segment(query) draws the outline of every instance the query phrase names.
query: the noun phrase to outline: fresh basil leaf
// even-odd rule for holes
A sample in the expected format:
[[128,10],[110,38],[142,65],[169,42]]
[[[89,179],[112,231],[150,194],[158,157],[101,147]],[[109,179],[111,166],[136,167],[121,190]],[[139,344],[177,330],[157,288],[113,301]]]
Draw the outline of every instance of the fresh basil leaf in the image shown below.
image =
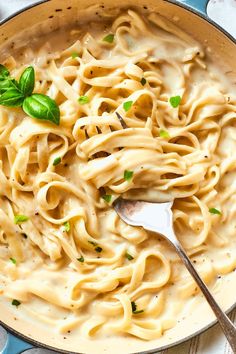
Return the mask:
[[22,105],[24,100],[24,96],[23,95],[19,90],[12,88],[11,88],[6,91],[0,96],[0,105],[11,107],[23,106]]
[[23,105],[23,109],[26,114],[33,118],[49,121],[57,125],[61,124],[60,123],[60,111],[58,106],[55,101],[48,96],[41,94],[33,94],[33,95],[26,98],[25,99]]
[[3,76],[4,78],[10,75],[9,71],[8,70],[4,65],[0,64],[0,78],[1,76],[0,80]]
[[32,93],[34,89],[35,83],[35,71],[33,67],[31,66],[30,66],[26,68],[22,74],[19,81],[19,86],[20,90],[25,97],[30,96]]
[[6,79],[0,80],[0,93],[1,95],[10,89],[15,89],[19,91],[19,87],[17,81],[14,79],[4,78]]

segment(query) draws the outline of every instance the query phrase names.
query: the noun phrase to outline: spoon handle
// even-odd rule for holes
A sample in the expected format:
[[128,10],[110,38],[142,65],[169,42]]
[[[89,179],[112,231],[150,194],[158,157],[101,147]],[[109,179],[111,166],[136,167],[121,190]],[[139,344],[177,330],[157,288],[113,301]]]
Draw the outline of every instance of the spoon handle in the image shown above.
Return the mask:
[[208,288],[195,269],[191,262],[189,258],[182,247],[179,243],[180,242],[176,242],[172,244],[174,245],[179,256],[182,260],[188,270],[195,280],[205,297],[215,314],[222,329],[232,349],[234,354],[236,354],[236,328],[227,315],[223,312],[208,289]]

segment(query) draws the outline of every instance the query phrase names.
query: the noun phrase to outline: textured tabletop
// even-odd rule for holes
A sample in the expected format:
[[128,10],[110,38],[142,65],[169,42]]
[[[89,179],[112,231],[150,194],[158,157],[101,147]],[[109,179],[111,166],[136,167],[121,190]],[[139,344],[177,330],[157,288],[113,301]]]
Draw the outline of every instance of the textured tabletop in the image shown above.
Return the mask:
[[[232,352],[221,331],[218,324],[211,329],[187,342],[171,349],[166,350],[160,354],[231,354]],[[236,37],[236,0],[210,0],[208,6],[207,10],[209,17],[214,20],[223,27],[235,37]],[[0,19],[5,18],[15,11],[25,6],[38,1],[32,0],[0,0]],[[51,351],[31,349],[27,354],[49,354],[54,353]],[[0,354],[6,340],[6,337],[0,326]],[[229,317],[236,322],[236,309]],[[16,354],[14,353],[6,353],[9,354]]]

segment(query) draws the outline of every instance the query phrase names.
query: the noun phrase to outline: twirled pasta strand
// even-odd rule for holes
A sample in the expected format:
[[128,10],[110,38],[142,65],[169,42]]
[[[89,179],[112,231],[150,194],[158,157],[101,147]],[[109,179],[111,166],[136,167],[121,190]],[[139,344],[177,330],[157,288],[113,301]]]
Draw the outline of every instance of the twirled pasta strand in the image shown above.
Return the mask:
[[[176,233],[191,256],[197,259],[200,272],[207,282],[211,282],[217,273],[228,273],[236,264],[236,258],[214,263],[203,260],[226,251],[232,245],[233,231],[236,209],[232,205],[235,189],[235,161],[236,133],[234,123],[236,116],[236,99],[232,96],[229,103],[226,89],[212,76],[201,46],[175,26],[153,12],[146,18],[129,9],[115,19],[109,29],[114,36],[114,43],[103,41],[102,30],[94,33],[81,29],[75,42],[68,48],[60,52],[46,54],[52,51],[50,44],[46,44],[38,52],[26,51],[26,57],[37,56],[33,63],[36,71],[36,90],[54,98],[60,106],[61,122],[60,127],[26,117],[16,109],[0,108],[0,287],[5,297],[18,300],[28,315],[57,327],[60,331],[79,330],[81,335],[90,336],[112,333],[116,336],[129,334],[145,340],[151,340],[162,336],[163,332],[174,325],[179,301],[193,294],[196,288],[171,248],[158,236],[124,224],[103,198],[104,194],[111,197],[112,201],[120,195],[130,198],[158,201],[175,199],[173,208]],[[11,57],[8,62],[15,77],[19,77],[23,68]],[[13,222],[16,214],[26,215],[29,219],[20,225]],[[172,107],[169,100],[171,96],[182,96],[179,107]],[[211,215],[208,210],[212,207],[218,208],[223,215]],[[133,171],[132,179],[124,179],[124,170]],[[43,308],[49,305],[53,312],[50,316],[45,315]],[[78,96],[87,96],[87,104],[80,105]],[[125,109],[124,102],[131,102],[130,109]],[[176,304],[175,310],[168,305],[172,302]],[[59,156],[60,164],[53,163]],[[17,263],[11,265],[10,258]]]

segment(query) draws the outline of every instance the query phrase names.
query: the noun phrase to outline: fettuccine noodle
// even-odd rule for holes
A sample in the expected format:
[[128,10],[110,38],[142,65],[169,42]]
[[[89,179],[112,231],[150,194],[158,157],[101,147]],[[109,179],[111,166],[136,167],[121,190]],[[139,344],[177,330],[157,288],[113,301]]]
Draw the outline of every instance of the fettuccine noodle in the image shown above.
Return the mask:
[[[156,339],[175,324],[188,299],[198,294],[198,289],[173,250],[160,236],[125,224],[112,208],[112,202],[121,195],[128,198],[156,201],[174,200],[174,225],[177,235],[205,281],[214,285],[217,275],[230,273],[236,265],[235,245],[236,209],[235,196],[236,98],[227,91],[220,79],[208,65],[203,48],[190,37],[155,13],[151,13],[145,18],[129,9],[109,23],[98,22],[95,33],[87,26],[72,31],[70,35],[77,40],[69,47],[57,52],[49,42],[38,50],[29,48],[25,51],[23,64],[11,57],[4,63],[11,71],[12,76],[18,79],[26,65],[33,65],[36,72],[35,92],[47,94],[59,104],[61,115],[60,126],[28,117],[18,108],[0,108],[0,294],[9,300],[9,308],[13,299],[18,300],[18,309],[37,321],[47,323],[63,333],[78,330],[81,336],[94,337],[131,335],[144,340]],[[27,216],[27,221],[17,223],[13,220],[18,215]],[[171,104],[173,97],[180,100],[176,107]],[[111,39],[103,41],[107,34]]]

